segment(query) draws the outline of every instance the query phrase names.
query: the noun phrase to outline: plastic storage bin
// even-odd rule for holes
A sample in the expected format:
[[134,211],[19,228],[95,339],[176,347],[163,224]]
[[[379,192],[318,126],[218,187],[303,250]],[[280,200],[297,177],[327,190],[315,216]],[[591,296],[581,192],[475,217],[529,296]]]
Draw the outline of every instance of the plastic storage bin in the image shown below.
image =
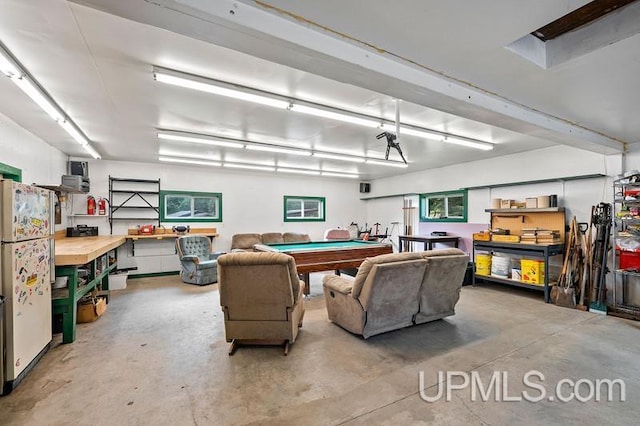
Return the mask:
[[530,284],[539,285],[544,285],[545,279],[545,269],[543,260],[539,260],[521,259],[521,278],[522,282]]
[[487,254],[477,254],[476,257],[476,274],[479,275],[489,276],[491,272],[491,255]]
[[128,272],[124,271],[122,272],[118,272],[109,275],[109,290],[122,290],[127,288],[127,282]]

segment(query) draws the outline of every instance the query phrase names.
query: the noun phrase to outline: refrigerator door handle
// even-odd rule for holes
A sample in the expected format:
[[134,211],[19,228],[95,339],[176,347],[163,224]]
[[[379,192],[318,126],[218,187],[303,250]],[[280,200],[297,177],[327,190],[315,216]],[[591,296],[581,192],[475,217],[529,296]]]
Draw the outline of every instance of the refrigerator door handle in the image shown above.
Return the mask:
[[51,190],[50,195],[49,213],[50,235],[50,283],[54,283],[56,278],[55,269],[55,207],[57,200],[57,196],[55,192]]

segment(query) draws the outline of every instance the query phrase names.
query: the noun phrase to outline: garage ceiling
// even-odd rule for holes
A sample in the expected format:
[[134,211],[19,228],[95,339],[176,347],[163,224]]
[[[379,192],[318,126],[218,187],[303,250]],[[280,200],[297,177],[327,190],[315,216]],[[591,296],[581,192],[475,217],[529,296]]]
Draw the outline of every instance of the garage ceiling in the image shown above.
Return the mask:
[[[640,74],[640,57],[628,53],[640,51],[640,36],[635,35],[550,70],[543,70],[507,50],[504,46],[586,3],[582,1],[533,0],[515,3],[505,0],[486,2],[468,1],[464,7],[452,2],[407,0],[402,2],[368,1],[365,9],[359,1],[295,1],[243,2],[191,0],[90,0],[75,2],[48,0],[24,2],[0,0],[0,40],[5,44],[92,141],[104,159],[155,162],[162,153],[244,162],[254,162],[359,174],[360,179],[372,179],[546,147],[560,143],[604,153],[620,152],[624,145],[640,141],[635,77]],[[386,145],[375,137],[381,131],[323,118],[302,115],[234,99],[158,83],[153,78],[153,66],[165,67],[394,121],[396,100],[400,99],[400,121],[496,144],[492,151],[482,151],[401,134],[401,145],[410,165],[407,169],[282,154],[253,152],[157,140],[158,128],[378,157],[384,156]],[[85,155],[78,145],[7,79],[0,79],[0,111],[39,137],[72,156]]]

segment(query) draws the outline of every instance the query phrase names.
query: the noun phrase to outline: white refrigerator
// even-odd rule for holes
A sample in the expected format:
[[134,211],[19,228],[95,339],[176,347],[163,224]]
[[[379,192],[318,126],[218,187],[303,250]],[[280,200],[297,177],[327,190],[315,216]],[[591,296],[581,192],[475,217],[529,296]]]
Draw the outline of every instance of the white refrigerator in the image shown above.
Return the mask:
[[52,220],[53,204],[53,192],[46,189],[2,179],[0,183],[0,233],[1,241],[0,274],[2,281],[0,293],[4,298],[4,364],[0,378],[0,393],[5,394],[10,392],[24,377],[46,351],[52,338],[51,285],[53,262],[53,241],[52,236],[54,225]]

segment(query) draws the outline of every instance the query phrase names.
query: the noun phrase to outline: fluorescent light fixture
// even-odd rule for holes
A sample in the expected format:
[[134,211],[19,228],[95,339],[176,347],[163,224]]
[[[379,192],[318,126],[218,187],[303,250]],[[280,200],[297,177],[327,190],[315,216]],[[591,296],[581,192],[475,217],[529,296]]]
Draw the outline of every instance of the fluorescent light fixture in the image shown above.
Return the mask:
[[9,77],[20,77],[21,74],[18,68],[16,67],[1,47],[0,50],[0,71],[4,74]]
[[[375,128],[390,132],[397,133],[396,123],[390,123],[381,118],[290,97],[218,80],[210,79],[160,67],[154,67],[154,75],[156,80],[165,83],[251,102],[323,118],[331,119],[370,128]],[[413,136],[440,141],[444,138],[450,138],[446,142],[455,143],[473,148],[487,150],[493,148],[493,144],[466,138],[459,138],[465,143],[450,141],[457,137],[444,132],[423,128],[418,126],[399,123],[399,133]],[[398,116],[395,122],[399,122]]]
[[275,167],[263,166],[258,166],[241,164],[229,163],[224,163],[223,167],[228,168],[247,169],[251,170],[272,171],[276,171]]
[[322,152],[314,152],[313,155],[315,157],[321,158],[338,160],[345,161],[360,163],[364,163],[366,159],[362,157],[358,157],[350,155],[344,155],[336,153],[337,154]]
[[12,79],[17,86],[24,92],[43,110],[54,120],[59,122],[64,120],[63,116],[57,108],[44,96],[42,92],[37,89],[25,76],[18,78],[13,76]]
[[220,161],[220,158],[216,156],[207,156],[197,153],[182,152],[164,149],[160,149],[158,153],[160,157],[161,156],[168,157],[172,157],[193,158],[201,160]]
[[456,137],[447,136],[443,139],[443,142],[474,148],[484,150],[493,150],[493,145],[489,143],[464,139]]
[[253,89],[236,86],[238,89],[233,88],[232,84],[211,79],[183,74],[176,75],[176,73],[169,70],[164,70],[157,68],[154,71],[155,79],[160,82],[223,96],[255,103],[278,108],[285,109],[289,107],[290,102],[258,94],[252,93]]
[[167,162],[179,163],[188,164],[192,164],[221,167],[222,166],[221,162],[210,161],[194,160],[182,158],[173,158],[164,156],[160,156],[158,161]]
[[367,159],[366,162],[368,164],[372,164],[388,166],[403,168],[407,168],[408,166],[407,164],[399,162],[393,161],[381,160]]
[[213,139],[202,137],[177,135],[168,133],[158,133],[158,138],[161,139],[202,144],[215,146],[219,146],[233,148],[244,148],[245,144],[237,142],[218,140],[220,139]]
[[339,177],[344,178],[359,178],[359,175],[357,174],[349,174],[333,172],[328,172],[324,171],[321,173],[322,175],[323,176]]
[[310,151],[298,149],[273,146],[263,145],[258,145],[248,144],[244,147],[249,150],[280,153],[303,156],[311,156],[312,154]]
[[372,128],[376,128],[380,126],[380,122],[372,119],[362,118],[352,115],[346,113],[336,112],[316,107],[297,104],[292,104],[290,108],[292,111],[324,118],[327,118],[344,122]]
[[83,145],[83,149],[89,153],[94,159],[100,159],[101,157],[99,153],[90,145],[89,144],[87,145]]
[[437,132],[424,129],[417,129],[410,127],[405,126],[401,126],[400,131],[402,135],[408,135],[439,141],[443,140],[443,135]]
[[70,122],[65,120],[63,121],[58,121],[58,123],[68,134],[72,136],[74,140],[82,146],[89,145],[89,140]]
[[38,83],[35,79],[33,79],[20,63],[1,42],[0,44],[0,71],[7,76],[31,99],[45,112],[54,120],[79,144],[95,159],[101,159],[100,155],[90,144],[88,139],[79,128],[59,107],[55,102]]
[[309,175],[320,175],[320,171],[309,170],[295,169],[278,167],[276,171],[279,172]]

